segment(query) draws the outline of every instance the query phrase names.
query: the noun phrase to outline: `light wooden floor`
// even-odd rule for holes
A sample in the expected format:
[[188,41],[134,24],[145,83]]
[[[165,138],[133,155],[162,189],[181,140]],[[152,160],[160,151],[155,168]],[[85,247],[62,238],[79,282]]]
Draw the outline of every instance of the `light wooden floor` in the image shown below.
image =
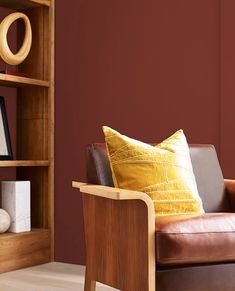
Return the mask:
[[[84,276],[85,268],[82,266],[60,263],[50,263],[29,268],[2,274],[0,276],[0,291],[74,291],[83,291]],[[117,290],[98,283],[97,286],[96,291],[112,291]]]

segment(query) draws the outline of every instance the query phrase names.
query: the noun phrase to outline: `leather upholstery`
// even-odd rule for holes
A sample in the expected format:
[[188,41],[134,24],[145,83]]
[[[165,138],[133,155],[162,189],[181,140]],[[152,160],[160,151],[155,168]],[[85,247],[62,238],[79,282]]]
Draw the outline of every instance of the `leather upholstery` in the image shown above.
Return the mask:
[[161,217],[156,217],[156,249],[157,263],[161,265],[174,265],[198,263],[223,262],[235,260],[235,213],[211,213],[198,216],[187,216],[183,215],[179,216]]
[[235,291],[235,282],[234,278],[235,270],[235,264],[217,264],[215,265],[210,265],[192,266],[177,268],[168,268],[162,269],[157,271],[156,278],[156,290],[161,291],[225,291]]
[[97,143],[86,146],[88,147],[87,148],[87,182],[94,184],[97,184],[107,186],[114,186],[112,176],[111,169],[110,167],[106,149],[105,144]]
[[[163,291],[231,291],[235,291],[235,282],[234,278],[235,270],[235,264],[228,261],[235,260],[235,214],[231,213],[215,213],[218,212],[231,212],[229,195],[235,210],[235,197],[234,192],[235,186],[235,182],[225,181],[226,191],[225,190],[222,174],[214,147],[210,145],[190,145],[190,153],[195,176],[199,193],[202,199],[205,211],[211,213],[198,216],[175,216],[158,218],[156,222],[156,253],[157,259],[156,290]],[[95,144],[87,146],[87,179],[89,183],[113,186],[112,176],[106,151],[105,144]]]
[[[190,145],[190,154],[194,172],[198,188],[198,190],[203,202],[203,206],[206,212],[228,212],[231,210],[224,186],[223,178],[214,146],[210,145]],[[109,186],[113,186],[112,176],[107,154],[105,144],[101,143],[95,143],[87,147],[87,182],[95,184],[99,184]]]
[[216,151],[213,145],[190,145],[190,154],[199,193],[202,199],[205,212],[211,213],[212,212],[230,212],[231,210],[228,197],[225,190],[224,186],[224,182],[222,173],[217,156]]

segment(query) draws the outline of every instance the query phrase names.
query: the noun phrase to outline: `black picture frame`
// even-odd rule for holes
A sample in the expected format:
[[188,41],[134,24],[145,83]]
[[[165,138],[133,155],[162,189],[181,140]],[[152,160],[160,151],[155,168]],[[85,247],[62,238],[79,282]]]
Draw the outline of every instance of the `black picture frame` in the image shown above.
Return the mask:
[[11,143],[9,130],[7,116],[6,110],[4,97],[2,96],[0,96],[0,160],[12,160],[13,158]]

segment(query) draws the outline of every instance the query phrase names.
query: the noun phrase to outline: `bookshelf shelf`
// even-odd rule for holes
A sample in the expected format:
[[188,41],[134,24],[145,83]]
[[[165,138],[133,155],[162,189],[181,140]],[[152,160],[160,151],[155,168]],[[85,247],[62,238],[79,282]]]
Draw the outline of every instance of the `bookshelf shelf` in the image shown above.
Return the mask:
[[23,77],[10,75],[0,73],[0,84],[1,86],[14,87],[18,87],[33,86],[46,87],[46,88],[50,87],[50,82],[48,81],[36,79]]
[[51,1],[49,0],[0,0],[0,6],[3,7],[18,10],[27,9],[41,6],[45,6],[47,7],[51,6]]
[[49,166],[49,161],[47,160],[7,160],[3,161],[0,161],[0,167],[28,167],[45,166]]
[[[17,233],[10,233],[0,234],[0,257],[5,259],[4,264],[1,264],[1,272],[6,272],[20,268],[27,267],[29,263],[28,262],[28,258],[38,264],[51,261],[49,259],[50,234],[50,230],[46,229],[37,229],[33,229],[29,232]],[[7,255],[6,250],[11,254],[11,260],[9,260]],[[26,258],[23,261],[22,258]]]

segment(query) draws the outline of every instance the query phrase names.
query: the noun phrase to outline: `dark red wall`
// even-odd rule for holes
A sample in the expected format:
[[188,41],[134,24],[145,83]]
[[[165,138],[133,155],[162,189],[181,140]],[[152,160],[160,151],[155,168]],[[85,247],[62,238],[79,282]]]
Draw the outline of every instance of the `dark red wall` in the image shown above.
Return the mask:
[[235,27],[235,0],[221,0],[221,43],[220,47],[221,53],[221,59],[220,72],[221,76],[220,89],[220,130],[219,128],[220,136],[220,153],[221,163],[223,171],[226,177],[235,178],[235,156],[234,152],[235,146],[235,114],[234,110],[235,106],[235,39],[234,35]]
[[[92,142],[103,142],[101,126],[105,124],[115,128],[128,135],[146,142],[160,141],[182,127],[191,143],[213,143],[222,157],[222,163],[226,175],[234,176],[234,161],[232,157],[235,141],[229,127],[235,127],[233,109],[234,98],[235,54],[235,40],[230,48],[230,39],[235,26],[235,6],[231,12],[232,0],[176,0],[136,0],[112,1],[70,0],[68,5],[67,1],[57,0],[56,37],[56,174],[56,260],[81,264],[85,262],[84,234],[81,198],[79,192],[71,188],[71,180],[85,180],[85,144]],[[224,70],[231,76],[228,83]],[[231,135],[232,146],[228,143]],[[230,65],[230,57],[234,58]],[[226,98],[225,103],[222,98]]]

